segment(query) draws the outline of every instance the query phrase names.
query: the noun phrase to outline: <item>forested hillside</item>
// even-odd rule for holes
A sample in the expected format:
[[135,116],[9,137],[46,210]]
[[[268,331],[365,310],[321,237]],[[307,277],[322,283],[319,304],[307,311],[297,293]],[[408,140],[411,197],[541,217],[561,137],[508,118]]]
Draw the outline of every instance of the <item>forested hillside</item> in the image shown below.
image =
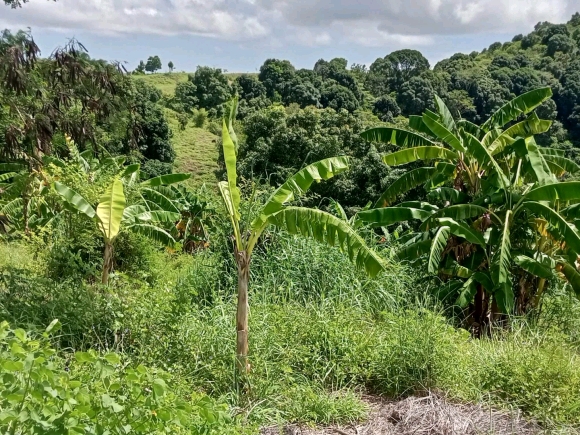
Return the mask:
[[[532,32],[469,54],[458,54],[433,65],[417,50],[397,50],[367,65],[349,65],[346,59],[319,60],[311,69],[296,69],[289,60],[266,59],[257,74],[229,73],[202,65],[192,74],[161,70],[161,57],[155,54],[130,73],[122,64],[91,58],[88,48],[74,39],[43,57],[30,30],[0,34],[0,432],[10,434],[272,434],[276,433],[519,434],[575,434],[580,428],[580,113],[580,12],[566,24],[538,23]],[[6,5],[27,7],[27,1],[5,0]]]
[[[509,100],[530,90],[545,86],[551,87],[554,96],[537,110],[539,117],[554,121],[549,131],[536,137],[539,144],[564,150],[566,155],[577,161],[580,133],[577,129],[580,106],[578,47],[580,43],[580,16],[576,15],[567,24],[538,23],[528,35],[516,35],[511,42],[497,42],[479,52],[459,53],[432,66],[417,50],[400,50],[379,58],[369,66],[348,64],[346,59],[319,60],[312,69],[296,69],[289,61],[272,59],[265,61],[258,74],[243,74],[234,79],[220,70],[203,67],[186,79],[184,74],[157,74],[144,76],[145,81],[165,91],[169,89],[166,83],[177,82],[174,97],[168,99],[167,106],[179,113],[206,112],[211,116],[219,113],[221,104],[236,92],[240,97],[239,117],[245,136],[241,149],[242,175],[268,179],[275,184],[305,164],[340,153],[352,154],[362,163],[342,182],[341,191],[332,190],[333,197],[348,206],[361,206],[371,199],[399,173],[390,174],[370,148],[357,135],[366,128],[384,122],[400,126],[406,126],[409,116],[436,109],[434,95],[441,97],[455,118],[480,123]],[[277,105],[285,106],[287,110],[276,109]],[[349,113],[338,114],[343,109]]]

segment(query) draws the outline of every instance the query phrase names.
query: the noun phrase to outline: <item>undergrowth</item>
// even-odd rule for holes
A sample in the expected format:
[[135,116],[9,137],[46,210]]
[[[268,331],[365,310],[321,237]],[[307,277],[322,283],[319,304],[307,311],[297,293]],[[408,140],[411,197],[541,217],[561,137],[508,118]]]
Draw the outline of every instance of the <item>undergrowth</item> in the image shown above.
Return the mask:
[[[0,319],[9,321],[14,327],[42,328],[58,317],[63,327],[54,345],[65,355],[77,351],[120,352],[129,363],[166,370],[184,389],[208,394],[213,399],[229,403],[231,413],[240,416],[246,427],[285,422],[329,423],[353,421],[364,417],[367,410],[360,398],[362,392],[397,397],[436,390],[455,400],[487,403],[502,408],[516,408],[546,424],[580,424],[580,364],[577,351],[578,303],[556,293],[548,298],[541,316],[535,322],[513,321],[509,331],[499,331],[489,339],[473,340],[467,331],[457,328],[425,296],[424,283],[409,270],[396,266],[373,282],[354,270],[340,252],[321,249],[316,243],[275,232],[270,234],[258,250],[251,271],[250,361],[252,368],[247,382],[238,389],[233,354],[235,346],[235,272],[230,258],[222,252],[207,250],[191,256],[147,248],[141,255],[134,255],[138,268],[128,260],[120,265],[107,289],[74,276],[53,277],[44,253],[27,243],[0,245]],[[140,249],[137,241],[128,241],[134,249]],[[560,322],[549,323],[556,312]]]

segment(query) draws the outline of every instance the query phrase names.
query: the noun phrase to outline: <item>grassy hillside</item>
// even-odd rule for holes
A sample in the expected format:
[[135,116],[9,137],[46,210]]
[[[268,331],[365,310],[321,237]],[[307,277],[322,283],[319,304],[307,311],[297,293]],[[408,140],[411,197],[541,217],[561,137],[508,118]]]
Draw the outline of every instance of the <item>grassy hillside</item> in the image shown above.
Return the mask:
[[188,124],[185,130],[180,130],[178,120],[175,112],[166,108],[166,116],[173,134],[172,142],[176,153],[175,172],[180,172],[191,173],[192,177],[189,181],[190,187],[198,187],[205,183],[209,185],[214,185],[216,180],[214,173],[217,168],[217,162],[218,154],[215,142],[217,138],[213,133],[201,128],[197,128],[191,123]]
[[176,87],[178,83],[187,81],[188,73],[156,73],[158,74],[140,75],[136,75],[132,77],[145,81],[148,84],[154,86],[160,90],[166,95],[173,95]]
[[[217,168],[217,161],[218,155],[216,147],[216,136],[205,129],[197,128],[190,122],[184,131],[180,130],[177,115],[173,110],[166,109],[166,116],[173,134],[172,143],[176,152],[175,172],[192,173],[192,178],[187,182],[192,187],[199,187],[205,183],[210,186],[215,185],[216,179],[214,173]],[[177,84],[186,81],[189,73],[181,72],[177,73],[162,73],[132,76],[157,88],[165,95],[170,96],[174,95]],[[242,73],[229,73],[225,75],[232,81]]]

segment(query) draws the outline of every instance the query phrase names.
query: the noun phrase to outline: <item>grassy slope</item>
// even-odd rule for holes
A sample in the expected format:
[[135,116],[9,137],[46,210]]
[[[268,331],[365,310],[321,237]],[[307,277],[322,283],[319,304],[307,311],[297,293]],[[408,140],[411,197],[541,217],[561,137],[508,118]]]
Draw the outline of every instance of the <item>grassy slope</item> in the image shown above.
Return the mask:
[[218,154],[215,141],[216,142],[217,136],[204,129],[194,127],[193,123],[189,123],[185,130],[181,131],[177,120],[176,113],[170,109],[166,109],[166,116],[173,134],[172,142],[176,153],[175,172],[180,172],[191,173],[192,177],[189,181],[190,187],[199,187],[204,183],[210,185],[214,185],[216,181],[214,173],[217,168],[217,162]]
[[[216,181],[214,173],[217,168],[218,153],[216,147],[216,136],[205,129],[197,128],[190,122],[184,132],[179,129],[176,113],[170,109],[166,109],[166,116],[173,134],[172,142],[176,153],[175,172],[182,172],[191,173],[192,177],[189,182],[190,187],[196,188],[205,183],[209,186],[215,185]],[[158,73],[156,74],[140,75],[132,76],[160,89],[164,95],[172,96],[178,83],[187,81],[188,73]],[[231,80],[235,79],[241,73],[229,73],[225,75]]]
[[[216,136],[206,130],[194,127],[190,122],[184,131],[180,130],[177,115],[173,110],[166,109],[166,116],[173,134],[172,142],[176,153],[175,172],[191,173],[192,177],[188,182],[191,188],[199,187],[203,184],[214,185],[216,180],[214,172],[217,168],[217,159],[218,155],[215,144]],[[144,81],[162,91],[164,95],[172,96],[178,83],[187,81],[188,73],[160,73],[147,75],[138,75],[133,77]]]
[[158,74],[138,75],[132,76],[135,78],[140,79],[144,81],[148,84],[152,85],[161,90],[164,94],[169,95],[173,95],[176,87],[178,83],[187,81],[188,73],[156,73]]

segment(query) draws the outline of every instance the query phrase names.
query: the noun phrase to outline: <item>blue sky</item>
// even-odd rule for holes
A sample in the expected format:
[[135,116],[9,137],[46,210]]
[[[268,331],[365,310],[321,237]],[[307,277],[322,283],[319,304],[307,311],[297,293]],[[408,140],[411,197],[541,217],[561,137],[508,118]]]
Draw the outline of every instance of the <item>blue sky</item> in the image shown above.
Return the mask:
[[21,9],[14,10],[0,5],[0,28],[16,29],[30,27],[45,56],[74,36],[88,48],[92,57],[126,61],[128,69],[133,69],[140,60],[156,54],[160,56],[165,67],[171,59],[178,70],[193,71],[199,65],[218,67],[234,72],[255,72],[267,57],[288,59],[297,67],[312,67],[318,58],[346,57],[350,63],[369,64],[377,58],[401,48],[419,49],[432,63],[458,52],[478,51],[494,42],[510,40],[516,33],[528,33],[538,21],[565,22],[580,8],[580,0],[396,0],[83,0],[59,0],[55,3],[44,0],[31,0]]

